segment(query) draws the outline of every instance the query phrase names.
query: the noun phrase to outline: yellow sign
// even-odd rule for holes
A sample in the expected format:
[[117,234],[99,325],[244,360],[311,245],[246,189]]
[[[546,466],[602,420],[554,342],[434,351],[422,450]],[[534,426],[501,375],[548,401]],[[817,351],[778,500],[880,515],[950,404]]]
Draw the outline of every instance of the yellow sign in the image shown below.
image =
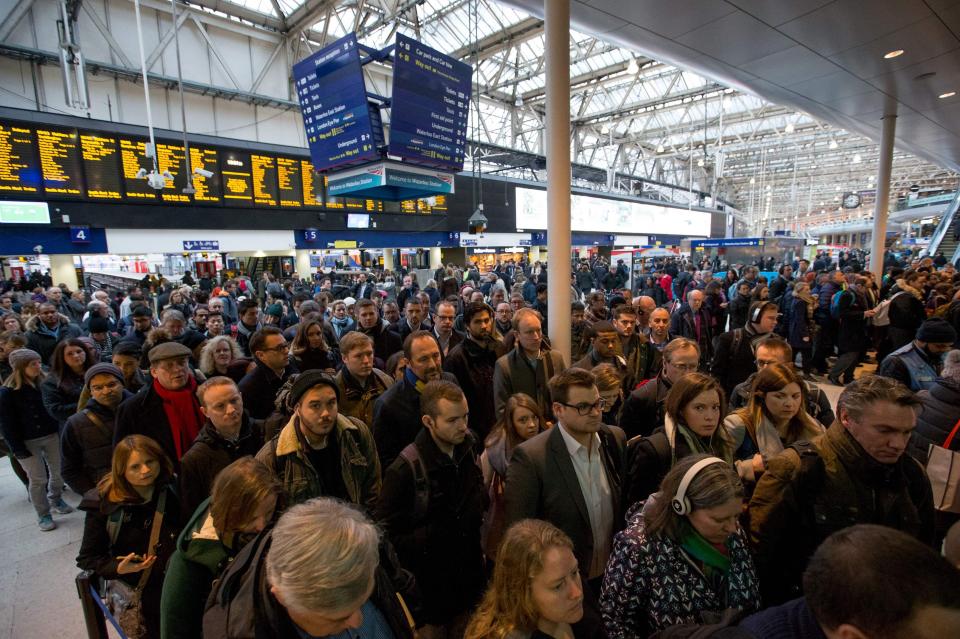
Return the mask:
[[334,244],[334,248],[339,249],[346,249],[357,248],[357,241],[335,240]]

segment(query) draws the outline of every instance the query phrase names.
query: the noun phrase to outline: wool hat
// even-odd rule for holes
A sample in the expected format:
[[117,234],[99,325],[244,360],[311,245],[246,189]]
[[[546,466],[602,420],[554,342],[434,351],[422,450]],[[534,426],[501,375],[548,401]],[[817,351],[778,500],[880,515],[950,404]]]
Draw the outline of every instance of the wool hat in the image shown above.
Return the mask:
[[952,344],[957,341],[957,335],[956,331],[950,323],[941,318],[931,318],[923,322],[917,332],[916,339],[924,342],[942,344]]
[[334,378],[328,374],[318,370],[312,370],[298,375],[289,392],[287,398],[287,405],[291,407],[295,407],[305,393],[316,386],[321,385],[327,385],[333,389],[339,403],[340,397],[340,389]]
[[105,317],[91,317],[88,324],[88,329],[89,333],[105,333],[109,331],[109,322]]
[[264,312],[267,316],[268,314],[277,318],[281,318],[283,313],[281,304],[275,303],[267,306]]
[[19,365],[28,363],[33,360],[42,360],[40,354],[33,350],[26,348],[20,348],[9,353],[7,358],[11,367],[15,368]]
[[189,357],[193,354],[189,348],[175,341],[171,341],[156,346],[149,351],[148,358],[151,365],[163,360],[182,357]]
[[96,364],[87,370],[84,376],[84,383],[88,385],[95,375],[106,374],[112,375],[118,379],[122,384],[124,381],[123,373],[118,367],[110,363],[103,362]]

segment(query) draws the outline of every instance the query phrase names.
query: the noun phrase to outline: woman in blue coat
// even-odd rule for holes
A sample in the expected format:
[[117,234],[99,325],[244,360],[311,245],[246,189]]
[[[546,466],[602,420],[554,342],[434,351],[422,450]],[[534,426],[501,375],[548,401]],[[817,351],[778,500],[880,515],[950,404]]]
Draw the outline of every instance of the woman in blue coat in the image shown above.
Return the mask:
[[788,341],[794,352],[801,354],[802,370],[805,376],[810,374],[812,366],[811,359],[815,333],[817,326],[812,317],[817,307],[817,301],[811,294],[810,287],[807,282],[802,281],[795,284],[793,291],[788,330]]

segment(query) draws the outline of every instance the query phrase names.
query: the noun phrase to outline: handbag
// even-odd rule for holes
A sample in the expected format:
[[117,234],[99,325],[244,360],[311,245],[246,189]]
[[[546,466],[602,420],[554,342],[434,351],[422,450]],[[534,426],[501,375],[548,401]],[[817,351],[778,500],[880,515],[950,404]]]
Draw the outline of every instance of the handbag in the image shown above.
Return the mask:
[[960,452],[950,450],[951,443],[960,429],[960,420],[958,420],[941,447],[930,443],[926,470],[932,487],[934,503],[937,510],[953,513],[960,513]]
[[[122,579],[105,580],[104,589],[104,599],[108,609],[125,635],[130,639],[143,639],[148,633],[143,613],[142,593],[149,579],[153,565],[140,573],[138,584],[135,588]],[[159,540],[167,492],[165,488],[159,498],[151,529],[147,552],[148,556],[154,554]],[[111,520],[108,524],[112,547],[119,533],[120,523]]]

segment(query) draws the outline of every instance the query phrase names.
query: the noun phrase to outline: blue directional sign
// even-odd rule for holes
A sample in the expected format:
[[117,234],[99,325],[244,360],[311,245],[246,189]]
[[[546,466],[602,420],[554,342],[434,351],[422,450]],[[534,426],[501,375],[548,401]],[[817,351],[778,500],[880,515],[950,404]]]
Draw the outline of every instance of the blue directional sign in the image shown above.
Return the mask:
[[71,226],[70,231],[70,238],[72,243],[91,243],[90,226]]
[[[371,115],[372,108],[367,99],[356,34],[350,33],[293,66],[294,84],[301,107],[312,161],[315,169],[321,172],[379,158],[378,145],[383,145],[382,124],[374,126]],[[378,111],[374,119],[380,123]]]
[[462,171],[471,93],[472,67],[407,37],[398,34],[396,42],[391,110],[391,132],[388,153],[402,158],[405,162],[456,171]]
[[195,240],[191,241],[185,240],[182,243],[184,251],[219,251],[219,240]]

